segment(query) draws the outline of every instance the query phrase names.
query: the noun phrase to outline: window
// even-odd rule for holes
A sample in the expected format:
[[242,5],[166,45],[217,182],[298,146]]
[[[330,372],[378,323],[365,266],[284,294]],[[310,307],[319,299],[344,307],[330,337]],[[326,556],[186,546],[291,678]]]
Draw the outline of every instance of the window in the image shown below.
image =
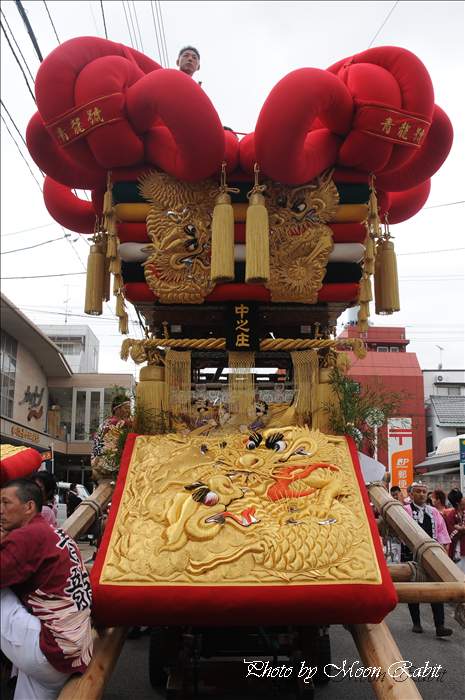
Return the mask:
[[83,389],[73,388],[73,397],[71,437],[71,441],[85,441],[92,440],[93,435],[103,419],[104,407],[104,389]]
[[63,435],[63,439],[69,438],[71,433],[72,413],[72,398],[73,392],[71,388],[49,388],[49,404],[50,406],[54,405],[59,407],[59,425],[60,431]]
[[388,346],[377,346],[377,352],[389,352],[389,350]]
[[401,349],[397,346],[390,346],[390,352],[399,352],[400,350]]
[[447,395],[450,396],[460,396],[461,394],[460,387],[456,386],[449,386],[451,387],[447,387]]
[[85,336],[49,336],[50,340],[55,343],[60,350],[64,355],[78,355],[85,351]]
[[13,414],[17,350],[17,341],[8,334],[3,331],[1,335],[0,358],[0,413],[7,417],[12,418]]

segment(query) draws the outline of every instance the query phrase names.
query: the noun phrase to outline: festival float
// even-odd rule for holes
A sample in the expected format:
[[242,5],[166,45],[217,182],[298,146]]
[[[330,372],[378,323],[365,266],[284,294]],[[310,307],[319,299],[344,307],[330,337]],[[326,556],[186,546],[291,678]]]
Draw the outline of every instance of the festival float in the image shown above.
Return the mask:
[[[235,649],[239,656],[283,654],[322,666],[329,661],[329,624],[348,624],[365,665],[386,667],[402,657],[383,620],[398,602],[464,599],[463,575],[439,546],[414,523],[380,483],[384,471],[376,461],[370,475],[360,469],[357,427],[347,421],[345,434],[333,434],[330,413],[339,410],[332,374],[348,369],[348,351],[364,355],[363,341],[338,340],[335,333],[337,317],[348,307],[357,306],[359,328],[366,331],[372,299],[379,315],[400,310],[395,253],[390,227],[415,215],[427,201],[431,178],[447,157],[453,137],[449,118],[434,101],[433,86],[424,64],[407,49],[375,47],[323,69],[304,67],[281,78],[264,103],[253,133],[242,137],[223,125],[208,96],[194,80],[177,70],[165,69],[133,48],[98,38],[84,37],[64,42],[42,62],[35,82],[37,110],[27,129],[27,144],[34,161],[46,174],[43,193],[48,212],[64,227],[91,237],[84,312],[97,316],[113,294],[121,333],[128,335],[128,303],[133,305],[144,328],[145,339],[123,339],[121,354],[141,365],[135,408],[136,432],[128,434],[119,464],[94,463],[97,490],[64,525],[73,536],[84,529],[111,497],[111,512],[92,572],[95,624],[102,630],[88,673],[68,683],[60,697],[100,697],[129,625],[152,625],[150,675],[155,686],[167,683],[172,696],[198,674],[202,658]],[[415,563],[387,568],[371,505],[415,552]],[[377,698],[420,697],[411,678],[401,682],[372,680]],[[297,691],[311,697],[314,684],[301,682]],[[91,191],[91,202],[77,197],[75,189]],[[259,381],[260,372],[275,377],[268,386]]]

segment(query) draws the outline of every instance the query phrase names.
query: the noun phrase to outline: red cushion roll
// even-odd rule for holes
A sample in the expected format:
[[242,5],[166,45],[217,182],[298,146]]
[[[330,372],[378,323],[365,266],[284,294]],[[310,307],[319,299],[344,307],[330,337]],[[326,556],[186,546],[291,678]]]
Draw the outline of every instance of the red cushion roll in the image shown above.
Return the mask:
[[9,445],[2,445],[0,464],[0,485],[2,486],[9,481],[13,479],[25,477],[37,469],[40,465],[42,461],[42,456],[38,451],[32,448],[22,447],[16,447]]
[[[206,297],[206,301],[215,301],[215,302],[243,300],[266,302],[270,301],[270,292],[262,285],[254,285],[231,283],[216,286],[212,293]],[[350,302],[358,300],[359,285],[356,281],[351,283],[338,283],[324,284],[318,294],[318,302]],[[146,283],[139,282],[125,284],[125,291],[126,299],[132,303],[155,302],[157,298]]]

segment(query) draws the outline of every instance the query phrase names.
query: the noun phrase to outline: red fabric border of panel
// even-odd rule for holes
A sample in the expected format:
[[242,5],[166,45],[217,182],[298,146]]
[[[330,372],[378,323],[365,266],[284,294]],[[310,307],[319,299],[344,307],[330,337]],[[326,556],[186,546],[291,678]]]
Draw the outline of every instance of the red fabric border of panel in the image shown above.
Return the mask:
[[[252,285],[241,283],[218,284],[211,294],[206,297],[206,302],[239,301],[255,301],[270,302],[270,291],[263,286],[256,284]],[[318,302],[349,302],[358,300],[359,288],[359,282],[351,283],[332,283],[323,285],[318,294]],[[125,286],[125,295],[127,300],[132,303],[156,302],[157,298],[145,282],[128,282]]]
[[91,575],[93,591],[93,618],[98,625],[184,625],[189,624],[205,626],[241,625],[322,624],[378,623],[396,606],[397,596],[385,563],[379,537],[360,470],[355,445],[349,439],[349,445],[381,572],[382,584],[346,584],[299,586],[198,586],[118,586],[99,583],[105,557],[121,500],[135,440],[138,435],[130,434],[124,449],[108,522]]

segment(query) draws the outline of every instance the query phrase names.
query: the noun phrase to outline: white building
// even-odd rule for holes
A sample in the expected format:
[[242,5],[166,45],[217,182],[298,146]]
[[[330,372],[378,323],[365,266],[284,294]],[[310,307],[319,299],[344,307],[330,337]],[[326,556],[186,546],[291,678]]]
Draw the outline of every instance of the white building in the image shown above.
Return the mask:
[[434,453],[443,438],[454,437],[465,432],[465,370],[433,369],[435,370],[423,370],[425,397],[425,404],[427,428],[427,450],[429,454]]
[[48,336],[59,349],[66,359],[69,365],[74,373],[98,373],[99,346],[99,342],[96,336],[88,326],[72,325],[64,324],[66,325],[42,325],[38,327]]

